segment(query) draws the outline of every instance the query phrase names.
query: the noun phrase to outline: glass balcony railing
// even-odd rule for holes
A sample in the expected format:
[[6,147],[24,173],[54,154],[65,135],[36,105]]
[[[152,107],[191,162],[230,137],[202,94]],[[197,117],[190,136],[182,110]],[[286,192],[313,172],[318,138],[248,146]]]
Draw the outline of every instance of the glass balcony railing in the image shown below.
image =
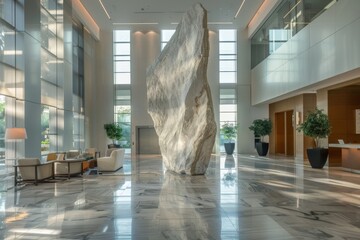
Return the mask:
[[338,0],[283,0],[275,10],[254,35],[251,40],[251,67],[253,68],[262,61],[277,50],[281,45],[285,43],[321,14],[332,6]]

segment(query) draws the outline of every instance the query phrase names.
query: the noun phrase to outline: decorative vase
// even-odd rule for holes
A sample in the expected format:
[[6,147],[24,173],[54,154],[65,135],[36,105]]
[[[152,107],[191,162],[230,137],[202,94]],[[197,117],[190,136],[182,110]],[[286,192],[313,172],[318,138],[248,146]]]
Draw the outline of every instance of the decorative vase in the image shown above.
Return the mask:
[[255,145],[257,152],[259,156],[266,156],[268,152],[269,144],[270,143],[264,142],[257,142]]
[[328,156],[328,149],[326,148],[309,148],[308,147],[307,152],[308,159],[312,168],[322,169],[325,164],[327,160]]
[[225,150],[228,155],[232,155],[234,151],[235,145],[235,143],[224,143]]

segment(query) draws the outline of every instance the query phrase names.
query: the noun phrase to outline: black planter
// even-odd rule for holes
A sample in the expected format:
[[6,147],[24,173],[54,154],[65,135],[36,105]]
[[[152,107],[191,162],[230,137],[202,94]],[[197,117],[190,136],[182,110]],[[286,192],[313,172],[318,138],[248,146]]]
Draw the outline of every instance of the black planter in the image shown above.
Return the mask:
[[270,143],[262,142],[256,142],[255,146],[258,154],[260,156],[266,156],[268,152],[269,144]]
[[115,148],[120,148],[120,145],[118,144],[108,144],[108,149]]
[[312,149],[307,149],[307,153],[310,164],[313,167],[311,168],[315,168],[322,169],[325,164],[327,160],[328,156],[328,149],[326,148],[310,148]]
[[235,145],[235,143],[224,143],[225,150],[228,155],[232,155],[234,151]]

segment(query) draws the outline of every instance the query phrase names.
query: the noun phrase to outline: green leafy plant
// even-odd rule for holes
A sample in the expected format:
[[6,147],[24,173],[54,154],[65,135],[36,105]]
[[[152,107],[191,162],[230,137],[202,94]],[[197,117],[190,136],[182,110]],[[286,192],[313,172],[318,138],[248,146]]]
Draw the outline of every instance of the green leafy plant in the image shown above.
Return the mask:
[[253,131],[255,136],[260,136],[260,141],[263,142],[264,142],[264,137],[268,135],[272,132],[272,123],[270,119],[255,119],[252,124],[249,128],[252,132]]
[[119,124],[115,123],[107,123],[109,124],[104,124],[104,128],[108,137],[115,143],[115,141],[117,141],[121,140],[122,136],[122,129]]
[[331,130],[331,128],[329,120],[327,115],[321,110],[316,108],[314,111],[310,111],[307,115],[307,116],[303,123],[300,124],[297,128],[297,132],[303,131],[304,135],[308,136],[314,139],[316,148],[319,148],[319,141],[321,138],[325,138],[330,134]]
[[223,135],[225,140],[229,141],[227,142],[231,142],[236,138],[237,132],[237,125],[233,123],[232,123],[227,122],[223,124],[220,130],[220,131]]
[[50,140],[48,138],[42,141],[41,140],[41,144],[50,144]]

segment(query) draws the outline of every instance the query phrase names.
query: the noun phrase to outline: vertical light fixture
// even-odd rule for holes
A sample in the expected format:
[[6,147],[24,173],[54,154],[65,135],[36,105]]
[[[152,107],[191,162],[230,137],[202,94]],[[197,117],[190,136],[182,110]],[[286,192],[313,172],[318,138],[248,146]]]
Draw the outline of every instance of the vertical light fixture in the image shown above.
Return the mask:
[[242,8],[246,0],[243,0],[235,15],[234,18],[235,19],[236,19],[238,15],[240,12],[240,11]]
[[109,14],[102,1],[103,0],[99,0],[99,2],[103,9],[109,20],[111,19],[110,15]]

